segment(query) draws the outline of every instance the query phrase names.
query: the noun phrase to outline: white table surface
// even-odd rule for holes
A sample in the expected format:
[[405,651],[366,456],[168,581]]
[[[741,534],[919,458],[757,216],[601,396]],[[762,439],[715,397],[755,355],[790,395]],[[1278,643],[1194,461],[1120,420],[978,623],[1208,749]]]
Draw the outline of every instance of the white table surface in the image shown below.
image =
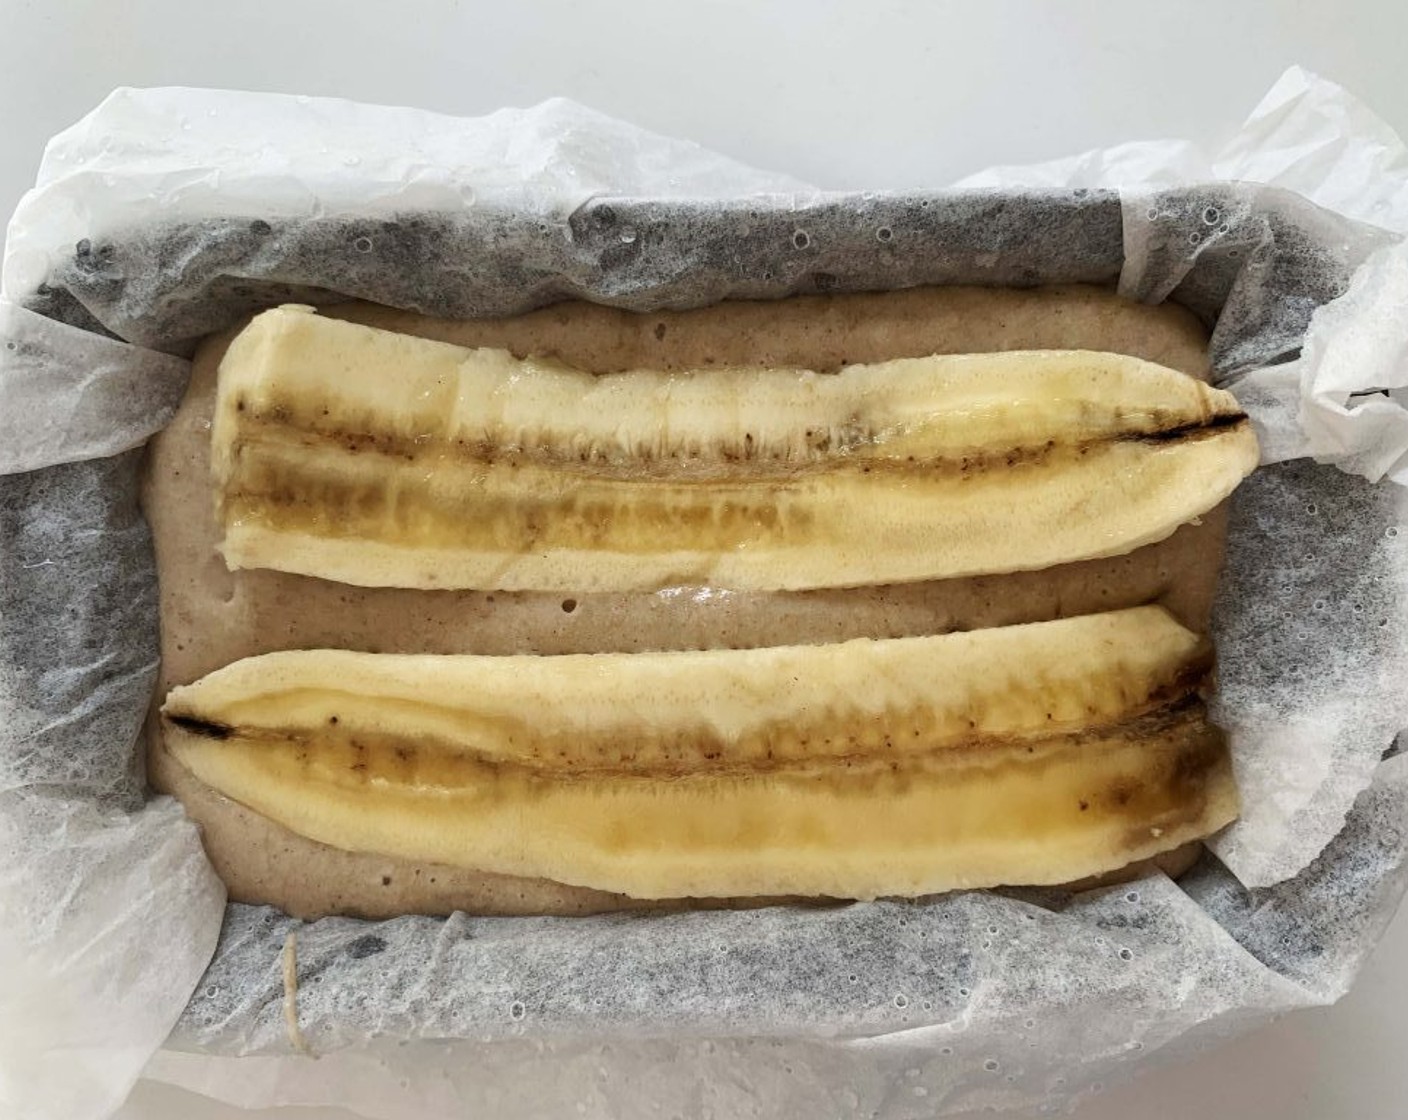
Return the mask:
[[[205,85],[343,96],[470,115],[562,94],[663,132],[690,138],[758,166],[783,170],[827,188],[937,186],[989,164],[1030,162],[1129,139],[1186,137],[1215,143],[1230,132],[1288,64],[1300,63],[1349,87],[1402,132],[1408,132],[1408,5],[1399,0],[1125,2],[1002,0],[979,3],[804,0],[667,3],[419,0],[405,5],[348,0],[247,0],[223,5],[160,0],[0,0],[0,39],[8,63],[0,71],[0,212],[8,213],[31,180],[44,142],[118,85]],[[1078,1113],[1082,1119],[1401,1120],[1408,1112],[1408,1069],[1400,1042],[1408,1032],[1408,914],[1400,914],[1353,993],[1333,1009],[1298,1014],[1189,1063],[1111,1090]],[[142,1082],[120,1114],[122,1120],[232,1120],[254,1116],[166,1086]],[[341,1110],[282,1109],[260,1114],[289,1120],[347,1120]]]

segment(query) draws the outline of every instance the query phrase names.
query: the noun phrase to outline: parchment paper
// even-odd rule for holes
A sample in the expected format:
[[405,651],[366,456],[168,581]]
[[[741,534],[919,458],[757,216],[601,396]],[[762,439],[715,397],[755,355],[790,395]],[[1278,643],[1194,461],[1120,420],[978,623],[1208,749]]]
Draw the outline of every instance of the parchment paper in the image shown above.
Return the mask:
[[[1408,719],[1404,490],[1375,477],[1401,474],[1405,451],[1402,332],[1387,325],[1408,294],[1399,233],[1408,223],[1408,172],[1397,137],[1340,89],[1292,70],[1218,157],[1184,143],[1131,146],[1037,169],[1001,169],[963,192],[839,195],[811,190],[559,101],[472,121],[323,100],[188,90],[120,91],[52,145],[9,230],[0,317],[0,577],[0,830],[7,858],[0,873],[0,1105],[23,1118],[107,1115],[173,1025],[151,1072],[244,1103],[339,1102],[374,1117],[413,1117],[457,1103],[501,1115],[748,1115],[865,1109],[877,1117],[948,1114],[984,1107],[1062,1106],[1155,1053],[1175,1053],[1344,991],[1402,894],[1408,776],[1401,758],[1381,761]],[[1027,285],[1059,281],[1114,282],[1136,299],[1178,299],[1210,323],[1215,372],[1255,413],[1269,462],[1238,492],[1217,634],[1222,659],[1219,716],[1230,729],[1247,811],[1182,887],[1160,877],[1093,894],[976,893],[825,909],[565,919],[330,920],[303,926],[265,908],[229,907],[175,805],[143,800],[134,741],[155,665],[155,604],[149,541],[132,499],[136,447],[170,415],[192,341],[258,305],[359,297],[443,316],[506,314],[574,295],[639,309],[811,292],[959,282]],[[322,1062],[290,1057],[281,954],[297,946],[296,1021]]]

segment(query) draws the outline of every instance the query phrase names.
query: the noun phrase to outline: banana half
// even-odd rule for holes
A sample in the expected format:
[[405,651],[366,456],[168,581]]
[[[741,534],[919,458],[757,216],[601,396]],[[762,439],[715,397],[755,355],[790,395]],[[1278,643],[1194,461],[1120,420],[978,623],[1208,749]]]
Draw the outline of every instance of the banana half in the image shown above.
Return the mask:
[[295,832],[335,847],[594,887],[641,898],[812,895],[859,899],[1001,885],[1061,883],[1112,870],[1207,835],[1234,819],[1238,806],[1226,746],[1200,699],[1211,667],[1211,646],[1155,606],[1056,621],[929,637],[741,650],[551,656],[380,655],[328,650],[274,653],[238,661],[170,694],[162,711],[168,747],[200,780]]
[[1132,357],[1083,351],[1022,352],[902,359],[824,374],[794,370],[715,369],[594,375],[546,361],[414,338],[285,307],[258,315],[233,341],[220,367],[211,449],[225,561],[232,568],[271,568],[366,586],[582,592],[709,584],[749,590],[837,587],[1025,570],[1126,552],[1161,539],[1223,500],[1258,462],[1255,436],[1233,397],[1178,372]]

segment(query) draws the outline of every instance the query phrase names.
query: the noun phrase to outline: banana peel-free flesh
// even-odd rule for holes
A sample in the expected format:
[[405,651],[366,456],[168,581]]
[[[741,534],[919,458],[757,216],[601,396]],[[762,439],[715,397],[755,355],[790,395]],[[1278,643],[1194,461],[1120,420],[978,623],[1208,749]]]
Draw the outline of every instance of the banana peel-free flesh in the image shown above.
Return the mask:
[[803,370],[712,369],[591,374],[555,363],[410,337],[286,307],[260,314],[233,340],[220,367],[211,452],[225,560],[231,568],[271,568],[364,586],[589,592],[706,584],[748,590],[838,587],[1026,570],[1126,552],[1163,538],[1223,500],[1258,461],[1255,436],[1233,397],[1180,373],[1133,357],[1085,351],[1034,351],[903,359],[820,374]]
[[163,710],[167,747],[204,783],[303,835],[336,847],[596,887],[641,898],[797,895],[867,898],[999,885],[1059,883],[1099,874],[1210,834],[1236,817],[1237,800],[1224,738],[1208,719],[1202,696],[1211,664],[1210,646],[1155,606],[941,636],[743,650],[551,656],[415,656],[320,650],[274,653],[238,661],[170,694]]

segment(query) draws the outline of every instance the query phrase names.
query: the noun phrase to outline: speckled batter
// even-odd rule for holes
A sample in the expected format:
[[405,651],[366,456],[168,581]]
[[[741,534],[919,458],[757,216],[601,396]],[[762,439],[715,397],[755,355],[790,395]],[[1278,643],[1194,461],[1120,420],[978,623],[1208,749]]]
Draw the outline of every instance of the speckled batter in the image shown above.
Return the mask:
[[[1079,563],[1039,572],[838,591],[739,594],[691,589],[649,594],[558,595],[363,589],[269,571],[228,572],[214,548],[218,539],[208,474],[209,426],[217,364],[233,332],[209,338],[198,354],[189,390],[175,420],[151,445],[143,501],[154,534],[161,591],[162,671],[158,695],[241,657],[280,649],[330,647],[389,652],[545,653],[780,644],[932,633],[1042,619],[1157,601],[1194,629],[1205,629],[1222,552],[1225,518],[1221,509],[1163,542],[1123,557]],[[1081,348],[1129,353],[1205,377],[1206,336],[1193,317],[1175,306],[1134,305],[1103,289],[1072,287],[1021,291],[955,288],[795,298],[775,303],[729,303],[696,311],[637,314],[582,304],[565,304],[506,320],[451,322],[361,304],[331,312],[360,322],[467,345],[502,346],[520,355],[545,354],[593,371],[733,364],[796,365],[823,370],[895,357],[1010,349]],[[151,784],[180,798],[202,827],[207,850],[235,900],[275,904],[303,918],[338,912],[378,917],[404,913],[584,913],[643,905],[605,892],[335,850],[295,835],[206,788],[170,758],[154,733],[148,751]]]

